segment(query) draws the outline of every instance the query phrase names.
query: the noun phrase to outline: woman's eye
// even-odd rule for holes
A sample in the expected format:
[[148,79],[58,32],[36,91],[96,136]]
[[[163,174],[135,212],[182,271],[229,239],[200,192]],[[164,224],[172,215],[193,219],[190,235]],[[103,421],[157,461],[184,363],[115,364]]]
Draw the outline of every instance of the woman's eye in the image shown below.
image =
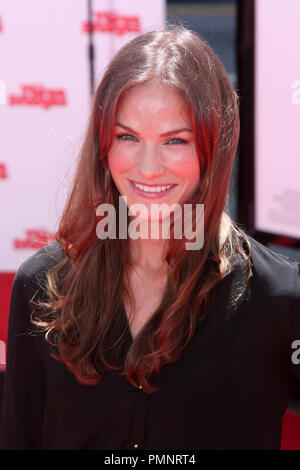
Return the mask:
[[[122,140],[130,142],[138,141],[138,139],[132,135],[130,134],[118,134],[117,137],[118,140]],[[170,144],[169,143],[172,145],[177,144],[186,144],[189,142],[185,140],[180,138],[172,138],[167,141],[166,144]]]
[[120,140],[130,141],[137,140],[135,137],[129,134],[118,134],[117,137]]
[[[174,138],[167,141],[169,142],[166,143],[170,143],[170,141],[172,146],[175,143],[176,144],[187,144],[188,142],[186,140],[178,138]],[[173,144],[171,143],[173,142]]]

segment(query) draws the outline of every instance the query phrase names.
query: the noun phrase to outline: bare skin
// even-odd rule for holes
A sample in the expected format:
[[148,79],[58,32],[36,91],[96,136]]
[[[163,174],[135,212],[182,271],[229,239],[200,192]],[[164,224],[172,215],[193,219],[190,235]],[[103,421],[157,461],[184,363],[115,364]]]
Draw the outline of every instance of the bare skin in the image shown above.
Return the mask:
[[167,280],[167,274],[153,270],[139,267],[135,267],[134,271],[129,275],[130,285],[130,292],[135,304],[135,311],[132,313],[130,305],[125,299],[124,302],[124,306],[132,338],[135,339],[138,334],[153,313],[158,307],[160,305]]

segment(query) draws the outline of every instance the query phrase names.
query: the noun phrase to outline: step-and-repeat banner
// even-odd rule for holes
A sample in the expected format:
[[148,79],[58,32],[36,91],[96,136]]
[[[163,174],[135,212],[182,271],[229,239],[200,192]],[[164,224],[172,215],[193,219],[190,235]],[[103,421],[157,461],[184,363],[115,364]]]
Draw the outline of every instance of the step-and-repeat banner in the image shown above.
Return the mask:
[[43,245],[53,240],[75,165],[76,158],[84,136],[91,104],[90,93],[89,34],[93,30],[95,81],[97,85],[109,60],[122,45],[137,35],[150,30],[164,27],[165,15],[165,0],[92,0],[92,19],[88,22],[88,0],[0,0],[0,215],[1,219],[0,246],[0,272],[15,272],[21,263]]
[[300,239],[300,144],[299,138],[300,132],[300,54],[299,50],[300,38],[299,22],[300,18],[300,0],[256,0],[255,5],[255,228],[262,231],[294,237]]

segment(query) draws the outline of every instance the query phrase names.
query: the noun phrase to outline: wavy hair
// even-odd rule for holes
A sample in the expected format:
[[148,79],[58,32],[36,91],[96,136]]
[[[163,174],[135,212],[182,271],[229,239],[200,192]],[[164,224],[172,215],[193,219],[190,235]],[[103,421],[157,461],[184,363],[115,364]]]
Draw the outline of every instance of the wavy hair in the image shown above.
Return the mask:
[[[250,245],[242,229],[231,219],[228,209],[228,195],[232,168],[238,143],[240,126],[238,96],[232,86],[222,62],[202,37],[181,25],[174,26],[166,24],[165,29],[139,35],[122,47],[108,65],[94,96],[91,113],[84,141],[78,157],[78,163],[75,174],[56,234],[56,239],[63,251],[63,259],[46,273],[44,288],[48,299],[36,303],[42,310],[32,318],[33,323],[41,328],[48,342],[56,346],[55,358],[64,362],[80,383],[93,385],[102,380],[106,372],[114,370],[126,376],[133,385],[140,386],[149,394],[159,390],[152,382],[163,366],[178,359],[193,336],[197,327],[209,311],[209,301],[214,289],[233,269],[234,261],[241,260],[245,275],[234,292],[231,304],[234,308],[245,291],[252,273]],[[96,234],[96,208],[103,203],[114,204],[118,215],[119,193],[110,175],[107,158],[113,139],[116,115],[120,99],[135,87],[155,82],[170,87],[183,96],[190,113],[200,167],[200,184],[188,202],[205,204],[204,220],[205,242],[200,250],[184,250],[185,238],[169,240],[169,248],[166,257],[170,271],[161,302],[127,350],[125,361],[120,361],[122,347],[128,328],[122,299],[127,298],[132,303],[127,274],[131,264],[128,239],[99,239]]]

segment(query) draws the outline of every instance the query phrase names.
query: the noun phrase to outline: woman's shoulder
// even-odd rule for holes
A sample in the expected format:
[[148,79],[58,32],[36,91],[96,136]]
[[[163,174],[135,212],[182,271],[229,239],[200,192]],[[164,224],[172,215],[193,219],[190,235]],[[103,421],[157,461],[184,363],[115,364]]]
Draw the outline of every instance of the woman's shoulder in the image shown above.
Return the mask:
[[271,294],[275,295],[298,296],[300,299],[300,262],[293,258],[278,252],[271,248],[261,243],[249,235],[245,234],[250,244],[251,250],[251,259],[253,275],[252,284],[255,284],[256,288],[260,290],[263,295]]
[[33,306],[32,301],[41,300],[46,300],[46,294],[44,290],[46,275],[50,268],[59,263],[65,255],[61,245],[56,241],[42,247],[24,261],[20,266],[16,272],[12,286],[10,312],[10,322],[17,331],[23,331],[30,326],[32,327],[28,313],[28,308]]
[[20,266],[17,271],[14,279],[14,283],[26,282],[30,281],[33,283],[39,279],[44,277],[49,270],[51,268],[59,263],[65,256],[64,250],[61,246],[58,241],[55,241],[42,247],[36,252],[25,260]]

